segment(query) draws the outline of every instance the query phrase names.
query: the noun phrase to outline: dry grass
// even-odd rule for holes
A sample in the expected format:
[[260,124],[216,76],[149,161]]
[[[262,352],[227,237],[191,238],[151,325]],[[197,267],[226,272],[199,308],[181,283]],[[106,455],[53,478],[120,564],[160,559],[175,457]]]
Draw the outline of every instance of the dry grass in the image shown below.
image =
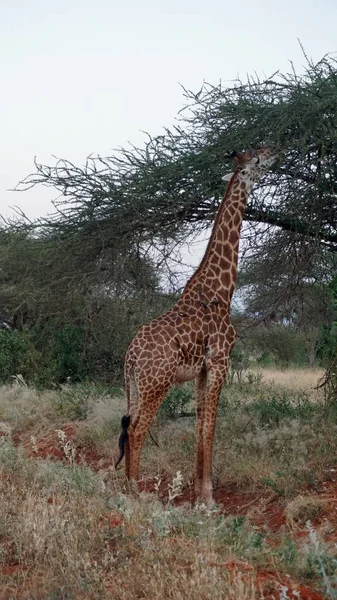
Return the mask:
[[314,495],[300,495],[287,504],[284,511],[287,521],[292,528],[300,525],[304,525],[309,521],[311,521],[321,515],[329,502],[329,498],[321,498]]
[[[184,488],[192,482],[195,451],[194,417],[173,421],[160,417],[153,424],[152,431],[159,441],[159,449],[147,440],[142,459],[142,475],[151,479],[151,494],[143,492],[138,499],[125,492],[123,469],[116,473],[110,468],[112,451],[116,451],[120,422],[125,406],[122,394],[109,395],[91,386],[40,393],[17,385],[0,388],[0,595],[2,599],[57,600],[114,598],[118,600],[147,599],[227,599],[247,600],[288,598],[280,588],[286,572],[303,582],[306,577],[310,588],[320,586],[320,579],[307,534],[297,539],[295,535],[310,520],[324,519],[324,531],[334,531],[335,521],[329,522],[327,515],[335,514],[336,504],[330,496],[318,497],[313,491],[335,471],[337,450],[337,429],[335,420],[323,420],[312,386],[314,374],[298,371],[283,373],[265,371],[262,383],[227,387],[219,411],[214,452],[215,495],[223,508],[210,511],[185,504],[175,506],[180,497],[188,499],[189,490],[172,484],[177,471],[181,471]],[[324,547],[324,558],[329,578],[333,583],[335,558],[330,547]],[[178,499],[167,503],[167,484],[174,485]],[[289,377],[297,379],[297,386],[289,390]],[[278,510],[284,516],[274,531]],[[63,442],[56,433],[57,428],[66,432]]]
[[[128,600],[133,598],[164,599],[194,599],[196,594],[205,600],[209,597],[252,600],[258,597],[253,572],[234,578],[223,562],[226,555],[230,556],[230,547],[219,547],[215,532],[222,523],[216,515],[196,511],[192,513],[183,508],[165,508],[152,496],[144,496],[137,501],[117,493],[112,499],[102,482],[96,489],[76,488],[76,480],[64,491],[46,488],[47,477],[43,463],[30,464],[22,455],[11,477],[3,477],[0,486],[0,500],[2,508],[0,574],[1,598],[109,598]],[[59,482],[66,475],[59,472],[55,478]]]
[[56,402],[58,396],[56,392],[45,392],[41,394],[34,389],[16,384],[10,385],[2,386],[0,390],[0,420],[10,422],[12,427],[19,429],[29,429],[38,423],[45,425],[55,418],[53,411],[53,403]]
[[263,382],[277,386],[278,386],[284,389],[288,389],[292,391],[301,391],[308,392],[314,395],[318,395],[315,389],[320,379],[323,377],[324,371],[323,369],[315,368],[310,369],[308,368],[296,368],[292,369],[288,369],[283,371],[274,369],[260,369],[263,376]]

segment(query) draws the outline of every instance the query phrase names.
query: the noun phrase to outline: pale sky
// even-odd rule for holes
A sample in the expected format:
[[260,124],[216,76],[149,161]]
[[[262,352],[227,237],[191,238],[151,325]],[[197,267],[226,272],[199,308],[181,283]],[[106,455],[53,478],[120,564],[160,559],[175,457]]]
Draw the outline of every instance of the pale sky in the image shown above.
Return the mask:
[[337,0],[243,0],[231,3],[225,0],[125,0],[121,3],[114,0],[0,0],[1,91],[0,96],[1,135],[0,178],[0,214],[11,215],[10,206],[19,205],[31,218],[50,212],[50,199],[58,195],[49,189],[38,189],[22,194],[6,191],[33,170],[34,155],[40,162],[53,163],[52,154],[81,164],[89,153],[108,155],[112,149],[129,142],[140,144],[143,138],[141,130],[160,134],[162,126],[170,126],[184,101],[179,83],[197,92],[204,80],[214,83],[233,79],[239,74],[242,79],[246,73],[271,74],[278,69],[287,70],[291,59],[299,70],[304,61],[297,39],[301,40],[308,55],[317,61],[326,53],[336,51]]

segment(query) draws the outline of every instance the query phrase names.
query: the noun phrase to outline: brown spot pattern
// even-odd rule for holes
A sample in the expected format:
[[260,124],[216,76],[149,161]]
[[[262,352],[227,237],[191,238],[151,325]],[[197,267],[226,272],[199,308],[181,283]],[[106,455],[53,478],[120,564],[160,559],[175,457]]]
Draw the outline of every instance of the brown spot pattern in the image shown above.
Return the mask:
[[212,502],[212,447],[219,396],[227,372],[230,353],[235,341],[235,332],[230,320],[230,303],[237,275],[238,247],[239,235],[251,182],[257,180],[266,170],[263,166],[263,159],[270,157],[270,150],[256,150],[261,159],[258,166],[253,154],[240,153],[236,159],[237,167],[220,205],[208,246],[201,264],[186,285],[181,297],[175,306],[157,319],[140,329],[128,348],[125,361],[125,374],[128,408],[131,419],[126,447],[126,476],[136,481],[139,471],[140,453],[148,429],[167,392],[176,381],[193,378],[196,382],[197,421],[196,425],[197,443],[197,457],[195,481],[195,490],[198,498],[207,503]]

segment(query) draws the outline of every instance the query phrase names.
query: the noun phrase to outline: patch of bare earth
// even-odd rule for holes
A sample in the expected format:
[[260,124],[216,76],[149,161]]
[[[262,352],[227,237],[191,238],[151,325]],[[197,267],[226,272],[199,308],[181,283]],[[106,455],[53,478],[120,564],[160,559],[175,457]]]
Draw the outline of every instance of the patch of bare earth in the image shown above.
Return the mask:
[[[13,440],[16,445],[22,445],[28,456],[37,458],[64,461],[67,459],[65,448],[67,442],[74,449],[73,460],[78,464],[86,464],[96,471],[107,469],[111,466],[111,460],[103,453],[93,446],[87,446],[77,440],[79,426],[74,422],[60,424],[57,428],[51,427],[39,435],[33,438],[29,433],[21,432],[17,432],[12,436]],[[59,431],[64,432],[64,443],[60,438]]]

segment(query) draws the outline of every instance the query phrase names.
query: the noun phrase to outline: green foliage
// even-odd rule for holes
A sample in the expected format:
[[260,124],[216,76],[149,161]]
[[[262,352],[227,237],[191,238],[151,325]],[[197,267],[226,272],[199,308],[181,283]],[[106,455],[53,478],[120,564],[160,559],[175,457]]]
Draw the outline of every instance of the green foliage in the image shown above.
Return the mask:
[[324,324],[322,325],[320,338],[318,344],[318,348],[319,354],[322,360],[323,364],[328,365],[332,362],[337,355],[337,276],[330,283],[329,287],[330,297],[330,304],[333,317],[332,323],[328,325]]
[[40,359],[39,353],[37,352],[27,334],[13,331],[0,330],[0,380],[4,383],[10,380],[11,377],[21,373],[25,381],[33,381],[36,375]]
[[290,326],[276,325],[277,326],[255,328],[251,333],[249,342],[253,350],[261,354],[256,361],[262,366],[269,366],[272,362],[272,357],[275,364],[281,367],[288,367],[292,365],[303,366],[307,364],[307,356],[304,337],[302,333]]
[[271,394],[262,394],[252,403],[244,407],[245,412],[255,415],[258,419],[259,424],[263,427],[278,427],[282,420],[299,418],[305,421],[310,419],[319,409],[316,403],[312,402],[306,395],[302,393],[291,398],[285,393],[278,394],[274,392]]
[[327,369],[324,377],[320,384],[324,389],[327,409],[332,413],[335,414],[337,410],[337,277],[335,277],[330,284],[331,296],[331,305],[333,309],[333,313],[334,319],[330,328],[326,327],[322,327],[322,333],[320,341],[320,350],[323,361]]
[[307,562],[306,566],[307,570],[307,574],[313,576],[315,572],[319,574],[325,591],[326,597],[332,600],[337,600],[337,561],[336,557],[332,555],[330,548],[325,543],[321,541],[312,525],[310,521],[307,521],[307,526],[310,542],[311,543],[307,557]]
[[57,381],[61,383],[70,379],[74,382],[82,376],[81,369],[81,352],[83,349],[83,345],[84,331],[78,326],[70,326],[68,325],[55,332],[53,340],[51,359],[54,362]]
[[77,386],[65,386],[62,390],[59,396],[56,409],[58,413],[63,419],[76,420],[85,420],[88,415],[88,397],[87,392],[79,390]]
[[19,455],[18,451],[13,442],[11,435],[0,435],[0,463],[1,469],[8,472],[12,474],[17,470],[19,462]]
[[83,383],[72,385],[63,385],[57,397],[56,406],[56,411],[63,419],[78,420],[84,420],[88,417],[89,411],[89,405],[90,401],[95,400],[109,391],[109,393],[113,393],[113,388],[107,390],[102,384],[97,383],[83,382]]
[[238,340],[235,344],[230,355],[229,368],[226,380],[227,383],[232,384],[234,381],[236,375],[238,382],[241,382],[243,374],[243,370],[248,368],[249,362],[249,358],[246,352],[242,343]]
[[271,198],[265,198],[266,181],[261,186],[262,203],[248,202],[247,217],[250,221],[275,225],[304,236],[306,245],[312,236],[332,247],[336,246],[335,217],[332,201],[336,178],[336,153],[337,78],[336,59],[332,56],[326,56],[315,65],[309,60],[300,75],[295,72],[280,73],[275,65],[275,75],[262,81],[253,75],[245,82],[237,81],[231,86],[206,84],[196,93],[185,89],[186,109],[180,113],[180,125],[165,129],[164,135],[150,136],[144,147],[125,149],[106,158],[89,158],[84,167],[78,167],[65,160],[54,166],[37,164],[37,172],[28,177],[21,188],[42,184],[54,187],[67,195],[60,202],[62,209],[50,219],[40,222],[47,230],[66,235],[76,231],[78,242],[87,240],[90,232],[99,232],[100,241],[92,245],[90,251],[97,252],[101,244],[114,249],[122,246],[128,257],[136,247],[153,242],[154,237],[162,243],[167,255],[167,242],[175,238],[181,240],[181,229],[191,232],[200,231],[214,214],[217,202],[223,191],[224,156],[233,149],[247,148],[257,144],[267,144],[281,152],[280,163],[268,180],[272,187]]
[[257,360],[258,365],[265,368],[271,367],[275,366],[275,358],[270,351],[263,351],[260,355]]
[[321,327],[320,334],[317,346],[318,346],[318,355],[322,364],[326,367],[336,354],[337,352],[337,326],[334,322],[330,327],[324,324]]
[[266,486],[271,488],[277,495],[282,495],[283,491],[279,485],[277,481],[277,477],[265,477],[261,479],[261,483]]
[[285,537],[280,546],[277,553],[281,560],[285,564],[287,568],[293,567],[297,563],[299,556],[298,547],[297,549],[296,543],[293,539]]
[[161,413],[165,416],[171,419],[175,419],[184,413],[184,410],[187,406],[193,399],[193,392],[191,388],[186,385],[182,387],[174,386],[170,389],[163,402],[160,409]]
[[248,360],[248,359],[244,351],[244,349],[242,344],[238,339],[235,344],[231,352],[230,358],[230,362],[234,369],[235,368],[236,368],[239,363],[245,363],[245,367]]
[[[54,236],[36,235],[30,231],[16,231],[14,227],[0,230],[0,315],[12,321],[15,330],[24,331],[24,336],[40,355],[34,377],[27,378],[43,386],[65,382],[70,378],[73,383],[87,377],[107,381],[120,381],[123,371],[124,356],[129,343],[140,325],[156,316],[172,304],[172,297],[159,293],[157,277],[150,260],[135,255],[131,257],[123,256],[121,247],[114,255],[107,247],[99,249],[99,257],[89,250],[96,240],[86,241],[85,247],[79,247],[75,238],[56,240]],[[3,368],[2,380],[9,380],[7,370]]]

